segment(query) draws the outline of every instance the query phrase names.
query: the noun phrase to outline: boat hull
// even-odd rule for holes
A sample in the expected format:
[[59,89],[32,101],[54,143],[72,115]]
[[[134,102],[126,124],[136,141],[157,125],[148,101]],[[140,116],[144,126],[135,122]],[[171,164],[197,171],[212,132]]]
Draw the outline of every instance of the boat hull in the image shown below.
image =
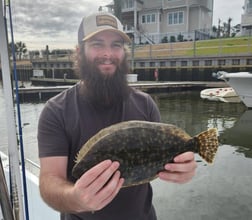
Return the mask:
[[231,87],[225,87],[223,88],[215,88],[205,89],[200,92],[200,96],[202,99],[206,99],[212,101],[217,101],[233,103],[237,103],[241,102],[240,98],[239,97],[236,93],[234,89]]
[[246,72],[228,73],[223,71],[219,71],[217,74],[218,78],[226,81],[236,92],[240,98],[243,103],[249,108],[252,108],[252,73]]
[[[27,191],[28,201],[29,219],[42,220],[48,219],[49,220],[58,220],[60,217],[59,213],[48,206],[47,205],[42,199],[40,195],[39,188],[39,180],[37,176],[36,176],[28,170],[26,170],[26,177]],[[9,176],[10,176],[9,171],[9,158],[4,153],[0,151],[0,156],[2,160],[3,164],[3,168],[6,179],[7,184],[9,191],[10,191],[9,181],[10,183]],[[2,213],[0,208],[0,219],[3,219]],[[20,171],[21,173],[21,168]]]

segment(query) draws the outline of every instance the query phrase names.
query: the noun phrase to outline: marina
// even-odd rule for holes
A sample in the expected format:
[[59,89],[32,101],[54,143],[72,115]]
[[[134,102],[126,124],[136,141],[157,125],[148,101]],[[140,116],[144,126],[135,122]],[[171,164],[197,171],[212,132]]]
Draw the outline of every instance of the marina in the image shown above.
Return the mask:
[[[177,91],[166,93],[157,93],[152,95],[160,110],[163,122],[174,124],[186,130],[190,135],[194,135],[210,127],[218,127],[220,143],[219,150],[213,165],[206,165],[196,154],[196,159],[199,160],[198,165],[197,173],[192,182],[180,185],[172,184],[168,184],[158,180],[152,182],[154,193],[154,202],[159,220],[165,220],[169,219],[176,220],[198,220],[205,219],[209,220],[216,219],[228,220],[232,219],[249,220],[252,214],[252,193],[250,185],[252,178],[252,138],[250,134],[252,129],[252,112],[245,107],[242,103],[227,103],[204,100],[200,98],[200,91]],[[36,134],[38,119],[45,102],[25,102],[21,104],[21,109],[25,158],[37,164],[39,163],[38,156]],[[0,133],[1,137],[0,150],[7,154],[7,146],[8,148],[6,121],[6,114],[3,108],[0,108]],[[35,167],[30,163],[26,161],[26,165],[27,169],[37,176],[39,169]],[[0,85],[0,106],[5,106],[2,87]],[[34,210],[35,208],[33,199],[29,203]],[[28,193],[34,189],[28,187]],[[42,217],[47,215],[40,212]],[[49,220],[57,220],[57,218],[52,218]],[[35,217],[30,219],[37,219],[35,214]],[[31,212],[31,216],[35,213]]]
[[[249,220],[252,215],[252,192],[251,188],[252,176],[252,140],[251,136],[252,124],[251,95],[237,90],[236,96],[226,96],[222,93],[221,102],[203,98],[200,91],[209,89],[216,90],[221,87],[223,92],[230,87],[229,78],[223,80],[213,77],[213,72],[222,71],[233,72],[250,71],[252,67],[251,50],[251,26],[245,26],[250,31],[249,36],[237,37],[232,37],[225,32],[214,35],[209,32],[202,32],[200,27],[193,27],[197,20],[204,27],[203,15],[208,21],[207,26],[212,29],[213,1],[187,1],[187,7],[180,1],[164,2],[154,9],[160,1],[126,1],[134,3],[134,8],[120,8],[125,22],[134,26],[126,26],[125,32],[132,38],[130,62],[132,69],[132,74],[127,74],[133,77],[129,84],[133,88],[141,90],[151,95],[161,113],[161,122],[174,125],[186,131],[192,137],[206,130],[211,129],[217,131],[218,137],[218,150],[214,162],[211,166],[195,152],[195,158],[198,166],[196,176],[186,184],[176,184],[156,179],[150,182],[153,188],[153,203],[155,207],[158,220],[211,220],[215,219],[228,220]],[[76,55],[74,50],[67,50],[62,55],[61,50],[50,51],[48,45],[43,45],[47,50],[35,51],[28,51],[23,41],[15,43],[13,31],[11,5],[10,1],[0,2],[0,107],[0,157],[4,167],[1,171],[0,198],[1,205],[0,214],[0,220],[59,220],[59,213],[47,205],[41,197],[39,190],[39,177],[40,169],[38,152],[37,131],[39,118],[47,100],[79,82],[75,69]],[[21,4],[17,1],[14,8],[15,17],[14,26],[19,27],[26,25],[25,29],[21,28],[23,33],[35,35],[36,26],[40,28],[38,32],[40,42],[47,44],[43,39],[43,32],[49,37],[54,31],[41,28],[41,24],[37,20],[30,33],[27,23],[18,16],[27,9],[36,14],[36,7],[50,9],[52,1],[45,2],[46,6],[42,4],[33,4],[32,10],[29,4]],[[142,30],[153,24],[145,23],[150,15],[157,23],[157,29],[160,35],[153,35],[151,40]],[[161,26],[169,28],[169,34],[177,29],[179,36],[161,36]],[[176,27],[183,27],[182,22],[187,25],[187,36]],[[238,97],[240,101],[235,102],[225,99]],[[32,20],[27,11],[22,17]],[[59,33],[61,25],[57,22],[57,28],[52,28]],[[112,10],[118,1],[107,7]],[[54,39],[49,39],[50,43],[56,42],[56,34]],[[181,15],[177,25],[178,9]],[[47,10],[54,22],[55,17]],[[171,12],[176,18],[174,25]],[[69,16],[68,24],[74,23]],[[251,92],[249,81],[245,82]],[[49,21],[40,19],[45,25]],[[29,40],[28,35],[20,39]],[[132,140],[136,137],[136,133],[132,133]],[[62,21],[66,30],[65,17]],[[168,18],[171,23],[164,25]],[[151,6],[152,15],[147,5]],[[64,15],[68,14],[67,6]],[[65,41],[68,34],[64,34]],[[243,29],[244,22],[240,24]],[[103,10],[101,5],[98,10]],[[127,206],[125,211],[130,211]],[[17,28],[15,33],[21,30]],[[245,6],[246,12],[249,7]],[[22,25],[18,24],[22,20]],[[118,213],[117,208],[114,213]],[[144,43],[145,38],[148,42]]]
[[[202,81],[175,81],[165,82],[145,81],[140,81],[133,83],[129,83],[130,86],[134,88],[139,89],[143,91],[152,93],[163,92],[173,91],[194,90],[200,90],[204,88],[223,87],[227,86],[227,84],[226,83],[222,81],[218,82]],[[70,88],[73,85],[63,85],[59,86],[30,86],[22,88],[18,88],[18,92],[20,96],[20,100],[23,102],[25,101],[29,101],[33,100],[34,101],[38,101],[45,100],[61,92],[66,89]],[[26,82],[26,84],[31,84],[28,82]]]

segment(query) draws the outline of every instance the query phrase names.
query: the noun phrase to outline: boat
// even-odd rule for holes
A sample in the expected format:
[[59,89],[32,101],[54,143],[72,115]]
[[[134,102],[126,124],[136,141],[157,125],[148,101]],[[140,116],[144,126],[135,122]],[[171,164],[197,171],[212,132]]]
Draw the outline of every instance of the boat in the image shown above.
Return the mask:
[[[42,199],[40,195],[38,184],[39,181],[37,176],[32,172],[27,169],[26,170],[26,177],[27,191],[27,195],[29,207],[29,219],[44,220],[44,219],[55,220],[60,218],[59,213],[48,206],[47,205]],[[9,175],[10,177],[9,168],[9,159],[7,155],[0,151],[0,157],[1,159],[4,172],[6,178],[6,182],[9,189],[10,189],[10,182]],[[0,209],[0,219],[5,219],[2,217],[4,217]],[[20,172],[22,172],[21,167],[20,168]],[[28,219],[27,217],[24,219]],[[12,219],[7,219],[10,220]]]
[[[29,172],[25,164],[22,134],[22,126],[18,94],[18,83],[16,71],[15,52],[13,32],[11,18],[10,1],[8,1],[10,20],[10,26],[12,43],[11,43],[13,62],[13,68],[16,91],[16,104],[17,110],[14,111],[13,91],[11,77],[10,62],[8,53],[7,26],[6,18],[3,13],[3,5],[2,0],[0,0],[0,53],[2,72],[2,80],[4,93],[6,116],[6,122],[8,134],[8,156],[6,155],[0,154],[1,162],[0,189],[1,193],[0,198],[0,203],[1,207],[0,212],[0,219],[11,220],[25,220],[23,219],[29,220],[29,215],[33,219],[39,220],[46,219],[54,220],[59,219],[59,214],[51,208],[45,204],[40,196],[39,189],[39,182],[38,177]],[[17,118],[16,116],[15,112],[17,113]]]
[[227,84],[233,88],[238,95],[241,100],[246,106],[248,108],[252,108],[252,73],[250,72],[236,72],[230,73],[223,71],[219,71],[215,74],[214,75],[219,79],[224,80]]
[[235,90],[231,87],[224,87],[222,88],[213,88],[205,89],[200,92],[200,96],[202,99],[206,99],[212,101],[217,101],[233,103],[237,103],[241,102],[241,101]]

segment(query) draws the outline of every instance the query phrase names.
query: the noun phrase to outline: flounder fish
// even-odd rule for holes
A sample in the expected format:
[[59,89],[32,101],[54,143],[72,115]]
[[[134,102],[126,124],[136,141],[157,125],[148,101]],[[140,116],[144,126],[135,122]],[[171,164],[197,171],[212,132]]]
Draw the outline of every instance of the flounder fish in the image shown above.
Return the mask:
[[173,162],[173,158],[177,155],[187,151],[192,151],[199,154],[207,163],[212,163],[218,148],[217,128],[212,128],[197,135],[192,137],[183,130],[171,124],[133,120],[115,124],[101,130],[84,144],[77,155],[75,167],[73,167],[72,174],[75,178],[79,178],[85,172],[100,162],[107,159],[114,161],[118,161],[120,165],[119,169],[123,178],[125,178],[123,187],[131,186],[146,183],[156,178],[158,172],[164,170],[164,165],[169,162]]

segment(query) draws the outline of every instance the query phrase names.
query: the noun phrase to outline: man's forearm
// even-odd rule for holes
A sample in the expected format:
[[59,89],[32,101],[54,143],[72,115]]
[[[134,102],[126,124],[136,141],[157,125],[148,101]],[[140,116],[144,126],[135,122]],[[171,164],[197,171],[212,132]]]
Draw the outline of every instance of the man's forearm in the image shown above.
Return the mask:
[[40,176],[40,192],[41,196],[46,203],[51,207],[56,210],[62,212],[75,212],[74,208],[76,208],[75,204],[74,203],[71,199],[71,192],[73,187],[73,183],[56,176],[46,175],[42,175],[44,176]]

